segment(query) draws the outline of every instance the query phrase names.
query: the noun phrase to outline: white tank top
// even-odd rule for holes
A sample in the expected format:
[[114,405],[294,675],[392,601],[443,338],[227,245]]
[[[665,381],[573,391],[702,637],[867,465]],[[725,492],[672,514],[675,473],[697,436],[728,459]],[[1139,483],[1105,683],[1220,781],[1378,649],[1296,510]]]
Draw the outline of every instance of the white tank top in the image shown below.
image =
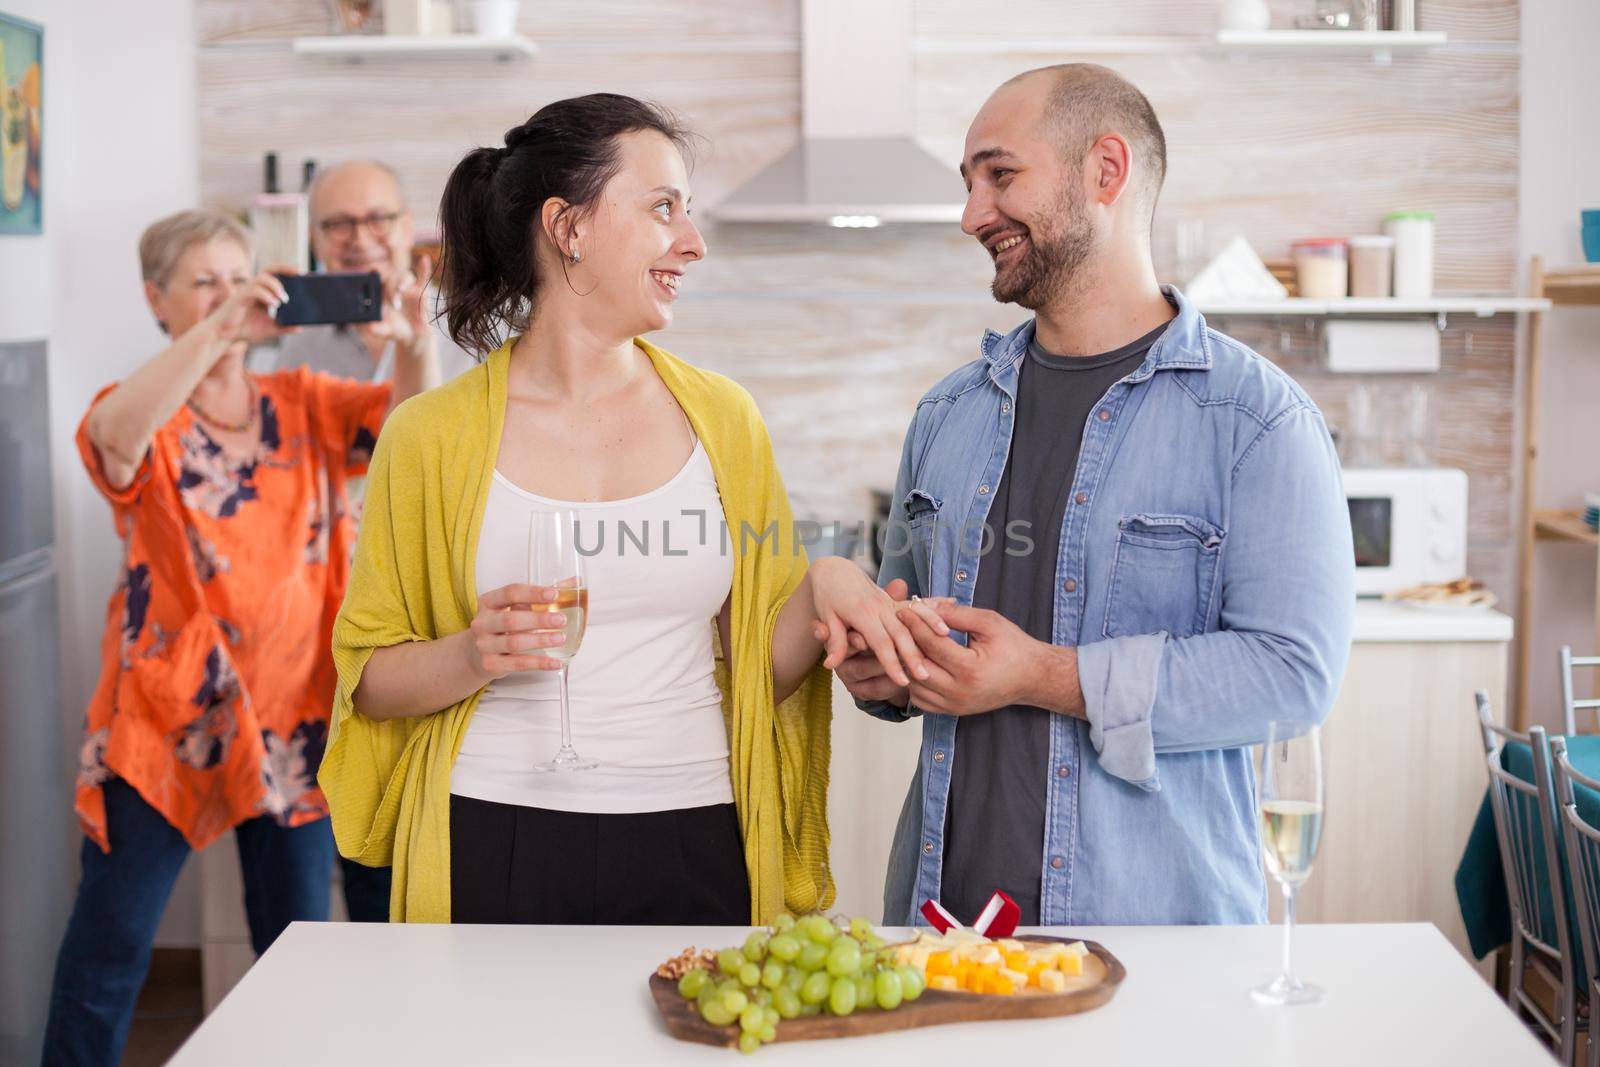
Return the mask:
[[621,813],[659,811],[732,802],[728,739],[713,671],[712,626],[731,589],[733,561],[722,549],[722,507],[709,459],[698,441],[688,462],[669,482],[639,497],[607,502],[561,502],[526,492],[494,472],[475,561],[477,593],[528,580],[527,543],[531,511],[574,508],[590,601],[586,634],[568,669],[573,745],[582,756],[599,761],[597,770],[541,774],[530,767],[551,758],[559,747],[559,684],[556,672],[524,672],[506,676],[488,686],[471,721],[452,772],[451,793],[481,800],[574,812]]

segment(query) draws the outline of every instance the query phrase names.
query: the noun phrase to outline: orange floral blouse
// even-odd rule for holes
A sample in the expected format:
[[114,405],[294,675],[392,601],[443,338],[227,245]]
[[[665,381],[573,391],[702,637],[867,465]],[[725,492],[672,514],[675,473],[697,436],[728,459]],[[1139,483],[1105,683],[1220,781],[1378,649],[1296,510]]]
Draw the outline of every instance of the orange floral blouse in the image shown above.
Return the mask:
[[326,739],[334,681],[330,649],[332,623],[343,599],[354,542],[350,483],[364,476],[389,401],[390,385],[345,380],[303,369],[253,376],[259,390],[260,449],[254,458],[235,464],[186,406],[158,430],[132,482],[123,490],[110,487],[84,421],[77,433],[78,449],[94,483],[110,502],[122,548],[121,576],[108,605],[98,684],[90,703],[76,786],[76,807],[85,833],[109,852],[102,784],[121,776],[198,850],[241,822],[264,814],[289,827],[325,817],[327,805],[315,779]]

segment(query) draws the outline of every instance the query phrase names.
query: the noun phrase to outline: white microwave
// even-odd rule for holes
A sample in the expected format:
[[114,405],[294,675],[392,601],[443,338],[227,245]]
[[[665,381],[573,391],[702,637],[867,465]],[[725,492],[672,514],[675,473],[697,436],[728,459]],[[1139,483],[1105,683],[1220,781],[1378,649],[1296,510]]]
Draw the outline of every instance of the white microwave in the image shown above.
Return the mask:
[[1355,549],[1357,596],[1374,596],[1420,583],[1448,581],[1466,575],[1468,481],[1464,470],[1445,468],[1344,469],[1343,478]]

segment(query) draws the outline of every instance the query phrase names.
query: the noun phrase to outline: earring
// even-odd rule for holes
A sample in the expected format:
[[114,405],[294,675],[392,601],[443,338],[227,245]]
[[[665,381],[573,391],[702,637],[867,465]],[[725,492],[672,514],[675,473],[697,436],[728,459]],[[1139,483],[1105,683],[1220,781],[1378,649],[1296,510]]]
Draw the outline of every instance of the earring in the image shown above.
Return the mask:
[[570,259],[572,263],[576,264],[581,261],[581,253],[575,246],[570,255]]

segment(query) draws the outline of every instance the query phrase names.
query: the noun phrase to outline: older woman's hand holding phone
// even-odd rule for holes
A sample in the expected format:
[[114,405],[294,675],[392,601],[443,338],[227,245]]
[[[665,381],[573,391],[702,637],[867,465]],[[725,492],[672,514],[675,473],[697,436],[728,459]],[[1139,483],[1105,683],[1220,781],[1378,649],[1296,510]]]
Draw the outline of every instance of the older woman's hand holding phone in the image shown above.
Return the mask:
[[277,321],[278,309],[291,299],[281,276],[294,276],[294,268],[278,266],[262,270],[246,284],[237,287],[210,317],[220,337],[254,344],[298,332],[298,327],[281,325]]

